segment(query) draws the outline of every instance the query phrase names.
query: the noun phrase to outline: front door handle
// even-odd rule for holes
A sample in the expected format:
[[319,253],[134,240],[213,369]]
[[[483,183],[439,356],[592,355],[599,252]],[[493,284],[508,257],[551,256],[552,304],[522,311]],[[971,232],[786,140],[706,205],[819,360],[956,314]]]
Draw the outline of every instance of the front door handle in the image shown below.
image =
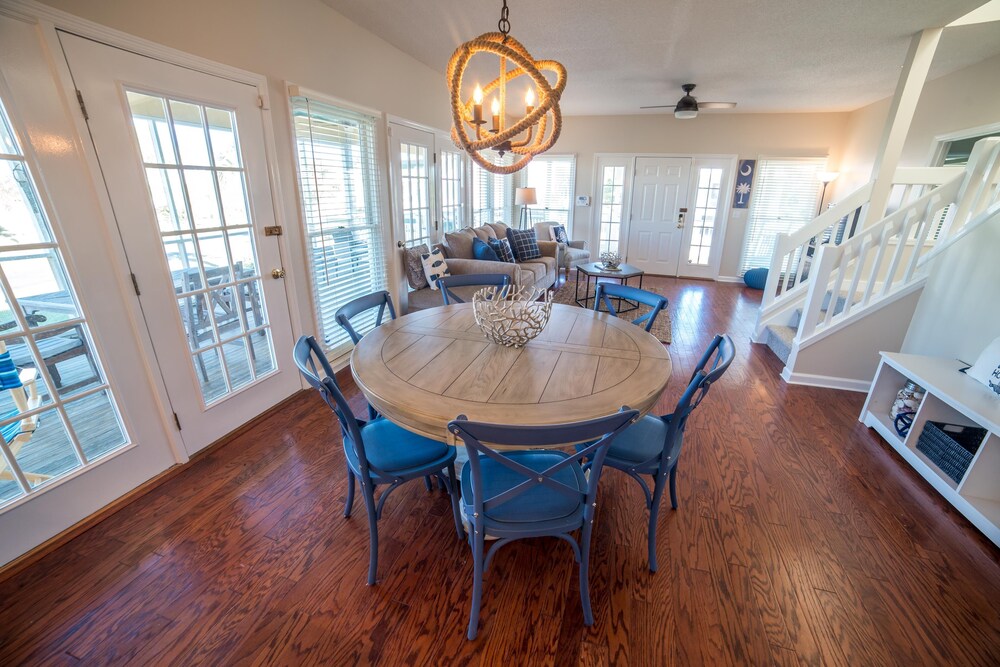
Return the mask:
[[401,249],[405,248],[405,242],[401,240],[399,241],[397,241],[397,247]]
[[271,275],[273,279],[280,279],[285,277],[286,273],[283,268],[276,268],[271,271]]

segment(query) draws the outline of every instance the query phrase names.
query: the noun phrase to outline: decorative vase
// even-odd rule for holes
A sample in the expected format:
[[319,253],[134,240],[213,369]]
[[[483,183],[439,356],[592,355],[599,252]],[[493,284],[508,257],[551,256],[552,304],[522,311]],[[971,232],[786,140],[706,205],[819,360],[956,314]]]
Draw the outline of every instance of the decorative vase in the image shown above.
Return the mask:
[[599,258],[600,258],[603,268],[607,270],[617,270],[621,262],[621,257],[617,252],[611,251],[607,251],[600,254]]
[[512,288],[504,296],[497,296],[503,292],[496,287],[488,287],[477,291],[473,296],[473,308],[475,320],[486,337],[498,344],[508,347],[521,348],[541,333],[550,318],[552,306],[552,292],[545,292],[542,301],[535,300],[544,292],[530,287],[523,286],[518,288]]
[[902,389],[900,389],[893,404],[890,409],[889,416],[895,421],[900,414],[915,414],[925,395],[925,390],[914,382],[908,380]]

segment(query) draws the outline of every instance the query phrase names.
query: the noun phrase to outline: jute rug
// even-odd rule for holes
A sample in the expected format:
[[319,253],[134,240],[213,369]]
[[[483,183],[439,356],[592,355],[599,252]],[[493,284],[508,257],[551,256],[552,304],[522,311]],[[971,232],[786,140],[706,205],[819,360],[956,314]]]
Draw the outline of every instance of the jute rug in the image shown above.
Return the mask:
[[[668,344],[672,342],[672,324],[668,306],[658,316],[650,332],[662,342]],[[553,302],[555,303],[578,306],[575,300],[575,282],[569,280],[553,292]],[[623,319],[632,320],[652,310],[648,306],[640,305],[639,309],[624,313],[620,315]],[[656,289],[644,288],[655,293],[660,294]],[[583,284],[580,288],[582,298]],[[601,311],[606,311],[602,304]]]

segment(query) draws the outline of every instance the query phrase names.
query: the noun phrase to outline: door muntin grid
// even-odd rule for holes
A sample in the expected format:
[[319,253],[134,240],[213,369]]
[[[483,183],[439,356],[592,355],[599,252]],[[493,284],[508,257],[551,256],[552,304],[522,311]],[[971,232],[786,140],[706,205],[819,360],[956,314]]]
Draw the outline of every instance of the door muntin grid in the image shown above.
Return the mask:
[[620,253],[620,237],[624,196],[625,166],[604,166],[602,172],[602,183],[600,207],[600,237],[599,254],[609,251]]
[[169,97],[154,92],[126,89],[126,93],[155,220],[171,278],[193,370],[199,382],[203,403],[207,407],[277,371],[253,230],[252,210],[248,199],[246,170],[241,154],[236,116],[233,110]]
[[18,137],[2,99],[0,99],[0,508],[9,507],[54,482],[91,465],[131,443],[79,301],[44,199],[38,188],[26,146]]
[[456,231],[464,225],[464,180],[465,170],[462,154],[454,151],[443,150],[439,153],[441,160],[441,234]]
[[709,264],[718,209],[723,169],[706,167],[700,169],[693,217],[691,221],[691,236],[688,253],[687,264],[705,266]]
[[401,208],[404,227],[404,242],[410,247],[424,243],[430,245],[431,239],[430,219],[431,215],[429,149],[424,145],[400,142],[400,168]]

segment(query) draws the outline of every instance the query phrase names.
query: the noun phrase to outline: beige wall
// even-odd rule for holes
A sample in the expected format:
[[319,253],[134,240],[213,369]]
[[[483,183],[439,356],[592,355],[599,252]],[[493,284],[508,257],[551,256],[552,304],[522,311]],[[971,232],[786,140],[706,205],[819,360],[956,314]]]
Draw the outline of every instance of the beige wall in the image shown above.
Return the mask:
[[[830,165],[839,164],[841,147],[846,133],[849,113],[775,114],[703,113],[695,120],[679,121],[669,114],[622,116],[565,116],[562,134],[552,153],[575,153],[577,157],[576,194],[596,197],[594,167],[595,153],[630,153],[645,154],[668,153],[683,155],[708,154],[725,154],[754,159],[764,156],[796,157],[830,155]],[[720,276],[736,276],[745,229],[746,209],[731,209],[728,221]],[[598,229],[594,221],[598,207],[576,207],[574,214],[574,237],[589,239],[592,247],[596,247]]]
[[[900,160],[900,166],[928,166],[936,136],[1000,122],[1000,55],[931,81],[927,82],[919,100]],[[850,113],[840,169],[843,175],[835,182],[834,197],[842,196],[868,181],[890,107],[890,100],[886,98]]]

